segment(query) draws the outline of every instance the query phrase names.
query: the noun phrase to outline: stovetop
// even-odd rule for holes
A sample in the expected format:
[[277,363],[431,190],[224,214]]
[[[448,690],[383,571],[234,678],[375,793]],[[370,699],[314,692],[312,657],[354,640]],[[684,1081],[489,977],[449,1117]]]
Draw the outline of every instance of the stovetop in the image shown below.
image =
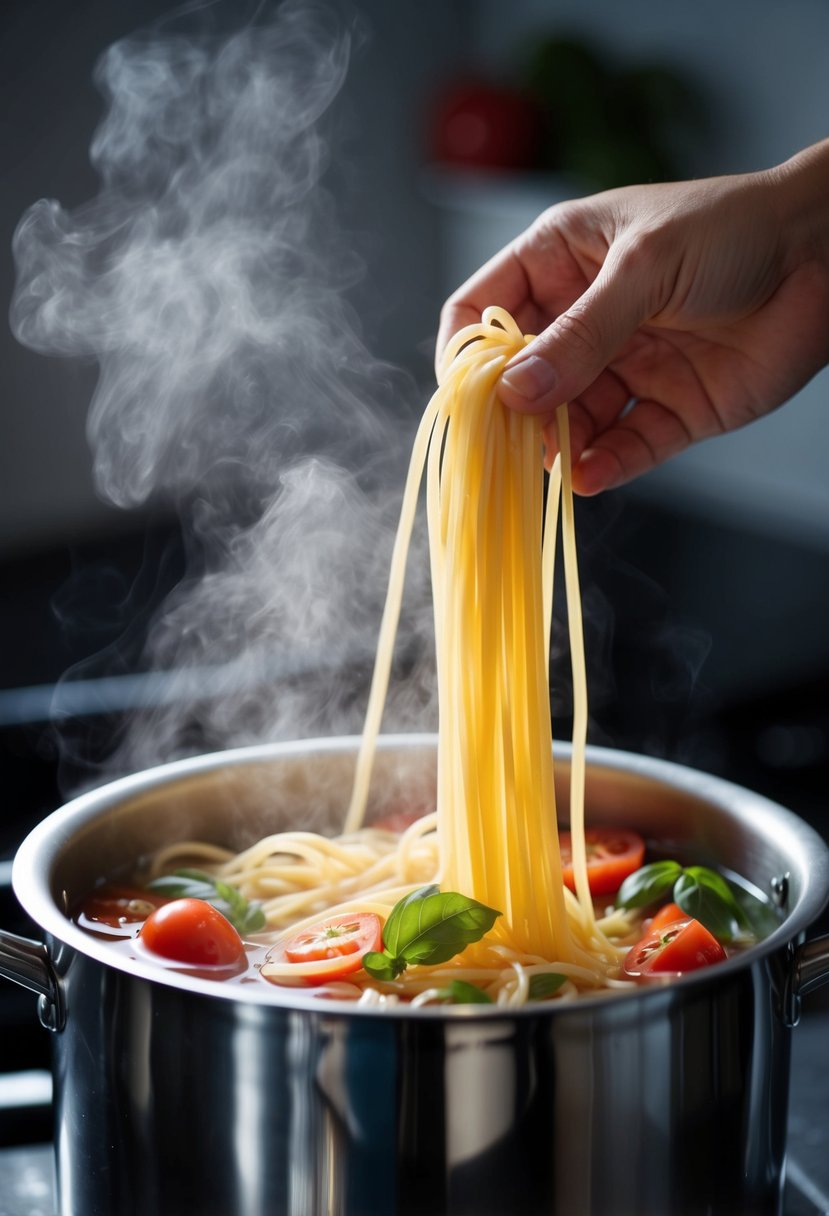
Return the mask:
[[[819,993],[806,1001],[810,1007],[794,1033],[787,1175],[782,1216],[829,1216],[829,999]],[[0,1150],[0,1216],[56,1216],[51,1145],[37,1145]]]

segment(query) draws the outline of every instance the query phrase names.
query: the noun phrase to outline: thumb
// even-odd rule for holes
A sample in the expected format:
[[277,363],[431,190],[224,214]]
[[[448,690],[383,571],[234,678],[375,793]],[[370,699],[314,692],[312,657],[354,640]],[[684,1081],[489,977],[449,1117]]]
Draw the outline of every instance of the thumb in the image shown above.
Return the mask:
[[652,300],[652,288],[647,281],[640,282],[639,290],[633,277],[621,272],[621,266],[609,267],[607,260],[601,273],[580,298],[510,362],[502,373],[498,387],[499,396],[508,407],[527,413],[551,414],[560,403],[575,399],[595,380],[638,328],[658,310]]

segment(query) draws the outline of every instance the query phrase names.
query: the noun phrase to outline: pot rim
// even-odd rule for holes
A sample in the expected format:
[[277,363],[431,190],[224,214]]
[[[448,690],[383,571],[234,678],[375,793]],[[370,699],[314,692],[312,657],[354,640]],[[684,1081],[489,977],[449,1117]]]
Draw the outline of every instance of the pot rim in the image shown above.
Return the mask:
[[[131,977],[253,1007],[396,1019],[485,1020],[530,1016],[560,1016],[603,1005],[647,1001],[692,986],[718,982],[786,946],[805,931],[829,902],[829,848],[817,832],[792,812],[757,793],[719,777],[674,762],[609,748],[587,746],[588,768],[623,772],[658,782],[727,810],[737,797],[759,832],[785,838],[790,851],[796,847],[802,853],[802,890],[796,904],[776,930],[758,944],[716,966],[652,987],[586,996],[564,1003],[533,1003],[516,1007],[492,1006],[367,1006],[264,985],[226,984],[123,955],[68,920],[49,889],[53,868],[63,849],[80,829],[125,799],[175,781],[220,768],[291,757],[355,751],[360,736],[336,736],[253,745],[179,759],[114,780],[82,794],[47,816],[28,834],[17,851],[12,868],[13,890],[24,909],[52,940]],[[436,745],[438,735],[430,733],[381,734],[377,749],[402,749]],[[554,743],[554,752],[564,760],[572,753],[570,744]]]

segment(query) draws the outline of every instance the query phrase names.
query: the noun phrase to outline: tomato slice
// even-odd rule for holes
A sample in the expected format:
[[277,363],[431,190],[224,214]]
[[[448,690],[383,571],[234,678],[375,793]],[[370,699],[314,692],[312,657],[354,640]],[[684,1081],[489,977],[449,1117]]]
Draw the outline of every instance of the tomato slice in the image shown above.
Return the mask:
[[117,930],[118,936],[133,936],[136,930],[156,908],[167,902],[166,896],[137,887],[114,884],[104,884],[91,892],[79,907],[75,917],[82,926],[96,930],[100,928]]
[[[605,827],[597,827],[586,830],[587,871],[590,890],[593,896],[607,895],[617,891],[626,877],[642,866],[645,853],[645,843],[641,836],[631,830]],[[572,845],[570,832],[560,830],[559,838],[564,884],[575,892],[575,883],[572,866]]]
[[647,926],[647,932],[652,933],[661,930],[676,921],[692,919],[676,903],[671,902],[664,905],[658,910],[650,921]]
[[204,900],[192,898],[180,898],[166,903],[151,914],[144,923],[139,934],[140,941],[151,951],[169,960],[195,966],[230,966],[239,964],[245,957],[244,944],[235,927],[215,908]]
[[628,976],[639,979],[655,976],[659,977],[676,976],[722,961],[726,958],[725,950],[712,934],[697,920],[684,917],[647,933],[629,952],[624,960],[623,969]]
[[315,984],[337,979],[356,971],[361,967],[363,956],[370,951],[382,951],[382,923],[375,913],[355,913],[325,918],[276,943],[269,952],[261,970],[262,975],[273,982]]

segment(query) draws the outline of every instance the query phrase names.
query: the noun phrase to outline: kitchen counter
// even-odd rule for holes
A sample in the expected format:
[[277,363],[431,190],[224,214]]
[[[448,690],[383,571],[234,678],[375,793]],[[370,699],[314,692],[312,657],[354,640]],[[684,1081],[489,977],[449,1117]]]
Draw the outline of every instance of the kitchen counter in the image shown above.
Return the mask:
[[[790,1146],[786,1191],[782,1216],[829,1216],[829,1000],[818,994],[806,1002],[810,1007],[794,1035],[792,1070],[792,1089],[789,1120]],[[0,1216],[55,1216],[51,1145],[0,1150]]]

